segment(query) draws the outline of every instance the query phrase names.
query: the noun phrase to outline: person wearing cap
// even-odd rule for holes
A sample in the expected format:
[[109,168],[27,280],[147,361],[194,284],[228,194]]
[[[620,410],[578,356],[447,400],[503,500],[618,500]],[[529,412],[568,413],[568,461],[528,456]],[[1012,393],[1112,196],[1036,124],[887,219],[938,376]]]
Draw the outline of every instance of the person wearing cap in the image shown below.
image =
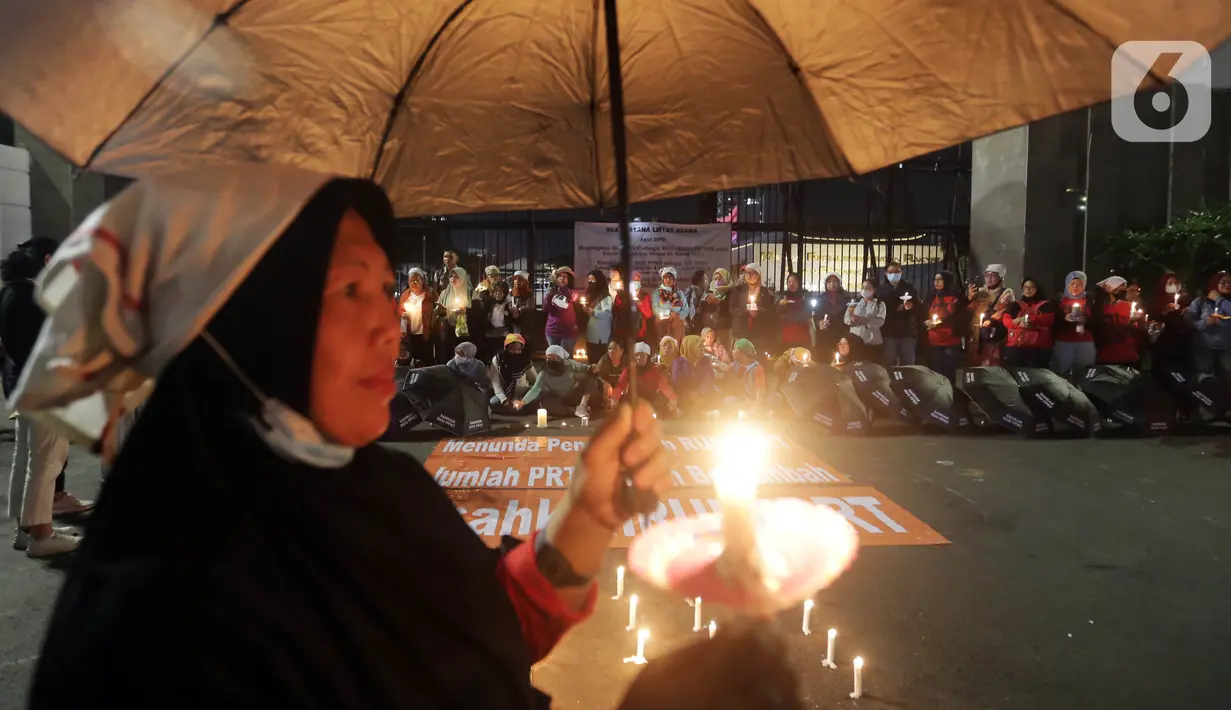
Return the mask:
[[754,263],[744,267],[743,282],[732,289],[727,300],[728,309],[731,315],[731,337],[735,339],[746,339],[768,347],[777,337],[777,321],[775,309],[775,296],[772,290],[764,284],[761,266]]
[[484,268],[484,279],[476,286],[472,295],[472,300],[479,300],[484,293],[497,283],[501,282],[501,276],[499,267],[494,265],[490,265]]
[[687,297],[687,292],[677,288],[678,273],[675,267],[667,266],[660,270],[660,284],[651,297],[651,304],[654,315],[655,332],[659,338],[672,337],[678,345],[686,333],[687,322],[693,316],[693,308]]
[[1087,277],[1083,271],[1073,271],[1066,276],[1064,291],[1060,299],[1054,331],[1051,370],[1064,377],[1068,377],[1071,372],[1083,370],[1096,364],[1097,354],[1093,332],[1089,322],[1093,319],[1094,309],[1093,299],[1088,298],[1086,289]]
[[433,335],[435,299],[428,285],[428,276],[423,270],[416,267],[409,270],[407,287],[399,299],[399,313],[401,321],[402,341],[407,358],[412,364],[417,361],[419,366],[428,366],[436,364]]
[[514,401],[512,405],[515,410],[544,408],[553,417],[566,417],[571,414],[580,417],[589,417],[589,402],[597,387],[593,379],[589,377],[590,367],[586,364],[575,361],[563,346],[553,344],[547,348],[544,368],[538,372],[534,383],[522,399]]
[[970,284],[967,290],[969,323],[966,357],[968,366],[996,366],[1000,364],[1002,349],[1008,335],[1008,331],[1002,320],[1007,309],[1014,301],[1016,295],[1005,283],[1007,268],[1002,264],[989,264],[983,274],[984,285]]
[[525,338],[519,334],[511,333],[505,336],[502,349],[492,358],[487,368],[487,372],[493,394],[490,400],[493,413],[508,414],[529,414],[531,410],[511,407],[511,403],[518,399],[517,393],[519,389],[530,389],[525,379],[532,362],[530,355],[527,351]]
[[545,333],[548,345],[558,345],[571,354],[574,350],[577,342],[579,330],[576,308],[581,294],[574,290],[575,275],[572,269],[566,266],[557,268],[553,275],[554,287],[543,296],[543,311],[547,319]]
[[677,412],[678,399],[667,375],[651,359],[651,349],[648,343],[640,342],[635,345],[633,368],[625,368],[611,396],[618,402],[622,400],[630,385],[630,373],[635,369],[637,380],[637,396],[650,402],[661,415]]

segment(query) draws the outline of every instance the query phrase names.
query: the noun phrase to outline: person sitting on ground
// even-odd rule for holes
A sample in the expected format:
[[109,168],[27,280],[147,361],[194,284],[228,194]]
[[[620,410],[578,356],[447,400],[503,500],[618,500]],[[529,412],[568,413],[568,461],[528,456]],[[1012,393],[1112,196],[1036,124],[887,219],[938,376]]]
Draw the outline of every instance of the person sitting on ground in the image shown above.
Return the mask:
[[609,345],[607,351],[591,369],[591,373],[596,377],[603,394],[604,409],[613,409],[615,400],[613,392],[626,368],[624,343],[612,340]]
[[681,411],[687,414],[695,414],[716,409],[721,403],[721,392],[718,387],[711,358],[705,353],[701,336],[697,335],[690,335],[685,337],[681,347],[681,354],[674,362],[672,368],[672,385],[678,396]]
[[835,357],[830,360],[829,364],[833,367],[839,370],[845,370],[849,364],[856,361],[858,356],[856,352],[852,347],[851,341],[854,336],[848,335],[840,337],[836,345],[834,353]]
[[679,357],[679,343],[673,336],[664,336],[660,341],[657,363],[664,373],[668,375],[672,373],[675,360]]
[[485,390],[490,390],[490,382],[487,376],[486,369],[477,357],[477,346],[470,342],[463,342],[456,346],[454,356],[446,365],[451,372],[461,380],[473,383]]
[[[651,362],[651,349],[647,343],[636,343],[635,349],[634,367],[636,371],[637,396],[649,401],[660,414],[673,413],[677,410],[678,398],[667,377],[662,370]],[[618,402],[622,400],[630,385],[630,370],[626,368],[613,392],[613,399]]]
[[728,350],[718,337],[715,329],[708,327],[704,327],[701,332],[702,343],[705,354],[713,360],[715,366],[724,369],[732,363],[732,359]]
[[510,406],[511,402],[517,399],[517,391],[521,386],[528,390],[530,385],[525,384],[525,376],[531,365],[531,356],[526,350],[526,342],[523,336],[511,332],[504,339],[503,349],[493,357],[487,369],[488,378],[493,392],[490,402],[494,413],[511,414],[526,413],[526,410],[516,410]]
[[726,391],[727,395],[726,406],[730,408],[737,407],[742,410],[759,411],[763,408],[768,392],[766,372],[760,361],[755,346],[749,339],[741,338],[734,343],[734,356],[735,365],[728,373]]
[[596,388],[594,380],[588,376],[589,365],[572,360],[570,354],[561,345],[552,345],[547,348],[544,369],[538,373],[534,383],[523,399],[513,401],[513,409],[518,410],[529,407],[533,409],[544,408],[553,418],[572,416],[589,417],[589,401]]

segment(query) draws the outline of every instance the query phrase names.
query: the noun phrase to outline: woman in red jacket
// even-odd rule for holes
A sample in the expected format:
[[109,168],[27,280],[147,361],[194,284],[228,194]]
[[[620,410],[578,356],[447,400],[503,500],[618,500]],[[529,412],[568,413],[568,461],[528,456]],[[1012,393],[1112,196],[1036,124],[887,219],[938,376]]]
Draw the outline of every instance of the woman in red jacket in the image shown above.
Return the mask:
[[957,367],[962,351],[961,334],[963,330],[962,318],[965,310],[965,301],[956,287],[956,281],[952,272],[942,270],[934,276],[934,288],[928,300],[928,317],[925,322],[930,346],[930,364],[931,369],[947,377],[951,382],[955,380]]
[[637,380],[637,396],[651,402],[659,412],[676,413],[678,399],[668,376],[650,360],[650,345],[638,342],[635,346],[634,368],[625,368],[612,392],[612,399],[618,403],[627,391],[630,384],[630,373],[635,367]]
[[1005,353],[1005,364],[1014,367],[1048,368],[1051,359],[1053,340],[1052,332],[1056,317],[1056,305],[1046,298],[1037,281],[1032,278],[1027,278],[1022,282],[1021,297],[1006,308],[1002,322],[1008,330]]
[[1104,293],[1099,297],[1100,307],[1096,311],[1095,332],[1096,364],[1121,365],[1139,368],[1141,361],[1141,347],[1146,339],[1146,314],[1141,304],[1128,298],[1128,283],[1123,277],[1113,276],[1098,283]]
[[1068,274],[1065,281],[1065,290],[1059,304],[1054,331],[1052,370],[1065,378],[1073,371],[1079,371],[1095,364],[1097,356],[1093,332],[1087,326],[1093,315],[1093,305],[1086,292],[1087,275],[1081,271],[1073,271]]

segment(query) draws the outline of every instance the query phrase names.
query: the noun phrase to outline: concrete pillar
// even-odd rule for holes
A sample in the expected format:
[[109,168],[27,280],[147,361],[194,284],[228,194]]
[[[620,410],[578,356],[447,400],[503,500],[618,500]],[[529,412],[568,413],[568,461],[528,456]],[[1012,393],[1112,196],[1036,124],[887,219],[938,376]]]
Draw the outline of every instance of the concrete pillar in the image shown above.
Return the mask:
[[32,234],[30,199],[30,156],[26,150],[5,145],[0,145],[0,256],[7,253],[18,244],[30,238]]
[[27,150],[30,156],[30,201],[32,234],[62,240],[94,209],[105,200],[106,180],[102,174],[82,173],[28,132],[17,125],[15,132],[15,146]]
[[1067,272],[1083,265],[1092,278],[1101,278],[1115,265],[1103,258],[1101,245],[1106,237],[1129,229],[1148,229],[1164,225],[1173,214],[1231,198],[1231,92],[1215,92],[1213,127],[1204,139],[1190,144],[1146,144],[1125,142],[1112,131],[1109,103],[1059,116],[973,141],[972,170],[971,252],[974,270],[992,261],[1007,264],[1010,281],[1017,284],[1025,273],[1040,279],[1049,293],[1055,293]]

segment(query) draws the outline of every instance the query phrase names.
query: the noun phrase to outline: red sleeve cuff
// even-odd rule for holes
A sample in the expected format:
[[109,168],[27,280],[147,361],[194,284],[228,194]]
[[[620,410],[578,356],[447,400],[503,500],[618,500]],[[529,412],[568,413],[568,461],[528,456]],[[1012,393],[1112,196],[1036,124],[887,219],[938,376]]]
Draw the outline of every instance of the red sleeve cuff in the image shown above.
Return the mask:
[[524,637],[535,661],[545,657],[568,629],[593,613],[597,598],[597,584],[591,583],[584,603],[580,609],[572,608],[561,599],[554,588],[538,568],[535,556],[535,542],[540,530],[529,540],[504,555],[496,569],[497,578],[505,589],[519,617]]

